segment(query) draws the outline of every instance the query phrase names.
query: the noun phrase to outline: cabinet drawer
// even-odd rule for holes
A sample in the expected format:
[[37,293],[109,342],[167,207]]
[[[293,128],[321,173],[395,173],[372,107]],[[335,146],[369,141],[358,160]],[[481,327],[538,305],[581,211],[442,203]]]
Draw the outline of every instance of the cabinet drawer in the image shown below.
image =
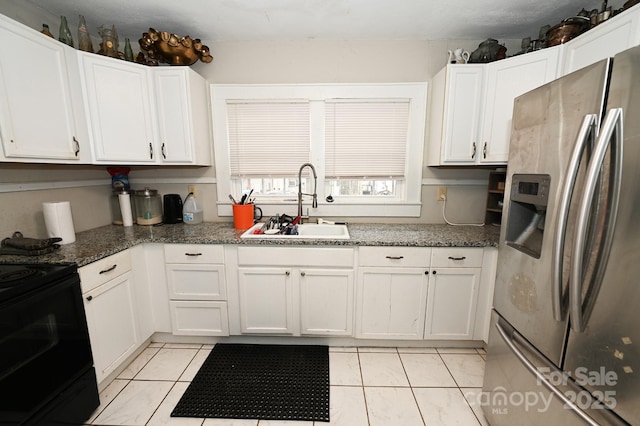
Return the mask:
[[132,266],[130,251],[126,250],[79,268],[79,273],[81,281],[82,292],[85,293],[131,270]]
[[250,265],[255,266],[259,265],[270,266],[318,266],[353,267],[354,248],[316,247],[238,247],[238,263],[241,265]]
[[226,300],[226,285],[224,265],[211,265],[171,264],[166,264],[166,270],[170,299],[193,300]]
[[228,312],[226,302],[203,301],[169,301],[172,320],[173,335],[207,336],[229,336],[228,319]]
[[224,253],[223,246],[219,245],[191,244],[165,244],[164,247],[166,263],[220,263],[224,263]]
[[482,267],[483,252],[483,248],[434,248],[432,252],[431,261],[431,267]]
[[389,247],[359,247],[359,266],[385,267],[395,266],[400,267],[428,267],[431,255],[431,248],[413,247],[387,246]]

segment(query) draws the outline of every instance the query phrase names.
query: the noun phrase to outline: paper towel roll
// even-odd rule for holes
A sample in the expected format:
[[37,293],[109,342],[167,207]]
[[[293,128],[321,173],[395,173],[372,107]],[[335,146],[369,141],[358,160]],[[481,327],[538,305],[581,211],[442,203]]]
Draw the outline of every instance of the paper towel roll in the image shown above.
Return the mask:
[[43,211],[45,224],[49,238],[58,237],[63,238],[58,244],[67,244],[75,242],[76,238],[70,204],[67,200],[60,202],[43,202]]
[[131,206],[131,200],[129,194],[118,194],[120,208],[123,224],[123,226],[133,226],[133,218]]

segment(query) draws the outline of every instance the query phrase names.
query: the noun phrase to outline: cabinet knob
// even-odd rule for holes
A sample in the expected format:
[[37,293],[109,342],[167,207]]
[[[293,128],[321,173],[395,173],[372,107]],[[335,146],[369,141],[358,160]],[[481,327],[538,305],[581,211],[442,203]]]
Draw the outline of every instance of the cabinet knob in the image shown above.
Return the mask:
[[429,272],[427,269],[425,272],[425,275],[428,275],[429,273]]
[[93,298],[93,296],[90,296],[86,297],[87,302],[88,301],[91,301]]
[[432,273],[433,274],[435,275],[437,272],[438,271],[433,270]]
[[290,276],[290,271],[286,271],[285,274],[286,276]]
[[302,277],[306,276],[306,272],[302,271],[301,274],[301,276],[304,276]]
[[404,256],[386,256],[387,259],[394,260],[399,260],[404,258]]
[[448,259],[456,261],[461,261],[466,259],[466,256],[459,257],[455,257],[449,256]]
[[117,265],[118,264],[115,264],[110,267],[100,271],[99,274],[102,274],[110,272],[116,269]]

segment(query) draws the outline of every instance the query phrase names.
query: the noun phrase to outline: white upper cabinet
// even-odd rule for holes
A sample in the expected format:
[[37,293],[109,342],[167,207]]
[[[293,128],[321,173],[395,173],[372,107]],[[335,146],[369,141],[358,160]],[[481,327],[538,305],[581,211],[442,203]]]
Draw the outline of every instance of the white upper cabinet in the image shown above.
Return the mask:
[[187,67],[159,67],[151,70],[155,87],[155,103],[158,120],[159,138],[161,161],[165,163],[211,165],[211,143],[208,108],[208,85],[205,79]]
[[430,141],[428,149],[428,165],[432,166],[456,164],[472,164],[476,163],[479,138],[479,129],[481,118],[481,111],[485,65],[466,64],[464,65],[448,65],[433,78],[431,92],[429,135]]
[[79,52],[83,70],[85,95],[95,163],[115,163],[138,164],[156,163],[160,154],[156,144],[155,124],[153,114],[153,100],[148,75],[149,69],[144,66],[94,54]]
[[542,85],[555,79],[558,73],[558,67],[560,52],[560,48],[553,47],[542,50],[521,55],[487,64],[486,75],[486,89],[484,99],[484,118],[482,126],[482,136],[476,157],[480,164],[503,164],[508,161],[508,157],[514,100],[519,96]]
[[69,80],[69,68],[77,65],[68,62],[75,57],[66,51],[76,52],[63,44],[5,17],[0,14],[0,135],[3,151],[0,155],[6,161],[14,161],[80,163],[85,153],[86,138],[78,132],[76,119],[73,109],[80,107],[81,97],[75,98],[73,88]]
[[551,48],[486,64],[448,65],[435,76],[432,81],[428,160],[429,166],[503,164],[507,162],[514,99],[522,94],[556,78],[558,70],[560,48]]
[[603,59],[614,56],[622,51],[640,44],[640,7],[635,7],[622,13],[601,24],[576,38],[565,45],[562,75],[565,75]]

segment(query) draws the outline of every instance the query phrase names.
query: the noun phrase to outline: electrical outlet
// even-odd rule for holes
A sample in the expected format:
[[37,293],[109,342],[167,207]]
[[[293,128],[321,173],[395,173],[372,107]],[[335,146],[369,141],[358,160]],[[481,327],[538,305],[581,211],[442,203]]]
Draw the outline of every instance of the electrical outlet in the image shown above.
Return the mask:
[[447,195],[447,188],[445,187],[440,187],[438,188],[437,197],[437,201],[443,201],[446,199]]
[[197,196],[196,191],[196,186],[192,184],[191,184],[189,185],[188,186],[188,193],[193,193],[193,196]]

